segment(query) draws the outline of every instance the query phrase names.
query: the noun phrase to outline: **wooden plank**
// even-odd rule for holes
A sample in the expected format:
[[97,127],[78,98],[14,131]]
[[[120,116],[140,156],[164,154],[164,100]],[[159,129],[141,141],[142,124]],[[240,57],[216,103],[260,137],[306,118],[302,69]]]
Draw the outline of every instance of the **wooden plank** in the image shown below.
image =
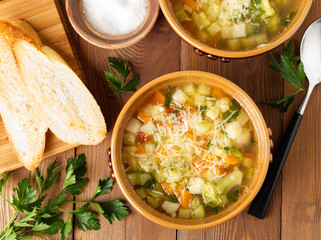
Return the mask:
[[[320,126],[321,116],[320,114],[321,110],[320,100],[321,92],[321,86],[317,86],[314,91],[310,99],[305,113],[283,170],[282,179],[282,239],[321,239],[321,219],[320,215],[321,209],[321,181],[320,177],[321,173],[321,159],[320,150],[321,130]],[[299,55],[299,48],[302,37],[307,27],[320,16],[321,0],[313,1],[311,9],[304,23],[299,30],[293,37],[296,48],[296,54]],[[297,107],[303,98],[303,94],[301,94],[289,112],[285,116],[284,125],[284,129],[287,127]],[[286,96],[296,91],[293,88],[286,84],[284,94]]]
[[[21,0],[5,0],[0,2],[0,20],[11,20],[22,19],[27,21],[38,33],[43,43],[51,47],[58,52],[78,75],[84,80],[83,74],[77,59],[74,54],[65,32],[58,12],[54,0],[27,0],[29,1]],[[13,150],[12,145],[9,140],[3,125],[2,119],[0,119],[0,154],[1,158],[0,163],[0,173],[18,168],[22,166]],[[59,140],[50,132],[48,132],[46,142],[45,152],[43,158],[48,157],[75,147],[76,145],[67,144]]]
[[[262,104],[261,101],[281,98],[283,94],[283,83],[278,75],[268,68],[269,62],[269,55],[265,54],[254,58],[242,59],[232,59],[230,63],[223,63],[219,60],[210,60],[205,57],[200,57],[193,52],[193,48],[182,41],[181,56],[181,70],[201,70],[211,72],[227,78],[235,83],[247,92],[259,107],[266,121],[268,126],[272,129],[273,135],[272,139],[277,143],[282,134],[282,116],[278,110],[271,110],[269,106]],[[280,217],[281,197],[280,186],[278,185],[266,218],[262,221],[251,216],[244,211],[242,214],[226,223],[210,229],[195,231],[178,231],[178,239],[205,239],[205,237],[212,236],[210,239],[216,238],[223,239],[277,239],[280,235]]]

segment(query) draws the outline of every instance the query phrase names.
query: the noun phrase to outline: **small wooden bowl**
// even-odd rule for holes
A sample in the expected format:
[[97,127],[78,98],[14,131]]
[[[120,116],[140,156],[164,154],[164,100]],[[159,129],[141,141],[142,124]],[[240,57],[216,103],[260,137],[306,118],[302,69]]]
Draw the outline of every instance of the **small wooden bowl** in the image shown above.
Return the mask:
[[115,49],[127,47],[134,44],[145,37],[151,30],[155,23],[159,12],[159,7],[158,0],[148,0],[148,4],[147,13],[145,18],[142,24],[134,31],[130,33],[125,35],[115,36],[110,36],[99,32],[92,27],[88,22],[82,8],[82,0],[66,0],[66,9],[69,20],[71,24],[77,33],[83,38],[87,41],[94,45],[99,47],[111,49]]
[[301,0],[293,1],[293,5],[289,12],[294,11],[296,12],[296,14],[284,32],[277,34],[274,38],[270,39],[269,43],[265,46],[260,48],[253,49],[245,51],[235,51],[223,50],[211,47],[208,45],[201,42],[192,36],[184,28],[180,23],[176,17],[172,9],[170,4],[170,0],[158,0],[163,13],[169,23],[176,33],[184,40],[191,45],[196,48],[196,52],[200,55],[204,55],[204,54],[210,58],[220,57],[227,58],[242,58],[249,57],[265,53],[278,46],[290,38],[297,30],[300,27],[308,13],[313,1],[314,0]]
[[[162,76],[145,85],[132,96],[123,108],[115,124],[112,136],[111,149],[112,166],[117,182],[128,201],[144,216],[152,221],[164,226],[176,229],[183,229],[190,230],[208,228],[226,222],[244,210],[255,197],[262,185],[266,175],[270,158],[270,148],[269,133],[262,115],[253,101],[243,90],[233,83],[224,78],[210,73],[197,71],[181,71]],[[196,84],[203,83],[212,86],[218,87],[222,89],[229,95],[237,99],[242,105],[247,112],[251,119],[258,136],[258,151],[257,172],[254,177],[250,182],[246,194],[240,197],[237,202],[233,203],[225,210],[216,215],[212,215],[202,219],[189,219],[173,218],[154,209],[142,200],[136,193],[128,181],[125,172],[122,161],[122,153],[123,133],[129,119],[146,100],[147,98],[157,90],[167,90],[169,85],[173,87],[191,82]]]

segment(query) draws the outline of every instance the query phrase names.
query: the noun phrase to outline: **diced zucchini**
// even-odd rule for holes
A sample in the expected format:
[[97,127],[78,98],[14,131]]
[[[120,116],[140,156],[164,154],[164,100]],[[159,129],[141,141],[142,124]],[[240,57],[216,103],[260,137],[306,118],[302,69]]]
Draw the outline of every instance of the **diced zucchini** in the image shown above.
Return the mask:
[[154,122],[150,121],[144,124],[144,125],[140,127],[140,131],[141,131],[146,134],[149,135],[153,135],[153,134],[157,129],[153,123]]
[[154,191],[156,190],[146,188],[146,193],[150,196],[154,198],[162,198],[164,197],[163,193],[162,193],[158,191]]
[[232,38],[233,38],[233,28],[230,26],[225,26],[227,27],[222,27],[221,32],[221,36],[223,39]]
[[149,197],[148,195],[146,200],[149,205],[155,209],[157,209],[162,203],[162,199],[158,198],[154,198],[150,196]]
[[227,111],[230,107],[231,103],[231,99],[227,97],[224,97],[216,101],[215,106],[220,109],[221,112],[223,112]]
[[202,178],[198,178],[192,177],[191,179],[190,177],[189,183],[189,187],[188,187],[191,194],[201,194],[202,192],[203,184],[204,186],[205,182]]
[[178,211],[178,217],[181,218],[186,218],[184,219],[190,218],[191,212],[191,210],[189,209],[185,209],[181,207],[180,207]]
[[210,95],[211,89],[212,88],[207,85],[203,84],[199,84],[197,90],[198,94],[203,95],[205,96]]
[[132,118],[130,118],[125,128],[125,130],[136,135],[137,134],[139,130],[142,125],[142,124],[138,119]]
[[199,122],[201,123],[197,123],[196,128],[197,126],[197,129],[200,134],[200,135],[204,135],[205,134],[213,127],[214,123],[212,122]]
[[192,17],[193,21],[198,29],[201,30],[205,29],[206,28],[210,25],[210,21],[207,18],[204,12],[201,12],[201,13],[193,15]]
[[143,186],[146,182],[152,178],[151,174],[147,173],[132,172],[132,173],[127,174],[127,178],[131,184],[131,185],[135,186],[140,185],[138,186]]
[[242,133],[234,140],[236,144],[239,144],[237,145],[243,146],[249,144],[251,138],[251,134],[249,129],[247,128],[243,128]]
[[242,182],[243,177],[243,173],[237,168],[235,168],[233,172],[230,173],[222,178],[218,185],[218,189],[219,187],[223,193],[227,193],[232,189],[237,186],[240,186]]
[[135,144],[136,139],[136,135],[131,133],[125,133],[123,136],[123,140],[124,144],[128,145],[135,146],[136,142]]
[[184,9],[180,9],[180,10],[175,13],[175,14],[177,18],[180,22],[184,22],[185,20],[189,19],[189,17],[185,11]]
[[153,143],[146,143],[145,145],[145,149],[147,154],[152,154],[154,151],[156,147],[157,146]]
[[201,204],[196,210],[192,210],[191,213],[191,218],[195,219],[204,218],[205,216],[205,211],[203,206]]
[[234,139],[236,139],[242,132],[242,128],[241,124],[237,121],[233,121],[233,122],[226,124],[226,128],[225,130],[229,138]]
[[221,10],[221,6],[219,2],[217,1],[212,1],[209,6],[208,8],[205,12],[205,14],[209,21],[212,22],[216,21],[216,20],[219,15]]
[[243,127],[249,120],[249,118],[248,114],[242,111],[241,110],[237,118],[237,119],[240,123]]
[[253,166],[254,160],[252,158],[248,157],[243,157],[242,162],[241,160],[241,164],[247,168],[252,168]]
[[193,8],[192,8],[186,4],[184,4],[183,7],[183,9],[187,12],[191,14],[193,12]]
[[207,29],[207,30],[211,36],[214,36],[220,32],[221,32],[222,28],[222,27],[215,22],[211,24]]
[[213,120],[217,118],[220,112],[220,110],[215,106],[210,107],[206,112],[206,115]]
[[170,215],[176,212],[180,206],[180,204],[178,203],[176,203],[168,201],[165,200],[161,206],[164,211],[168,214]]
[[177,89],[173,94],[172,97],[173,101],[174,101],[179,104],[184,104],[189,98],[181,89]]
[[240,50],[241,46],[241,41],[238,39],[230,39],[228,40],[227,41],[227,46],[229,50],[235,51]]
[[234,24],[233,27],[233,38],[238,38],[245,37],[246,35],[246,24],[244,23],[240,23],[238,24]]
[[205,104],[205,98],[206,98],[205,96],[197,95],[194,97],[194,105],[197,106],[204,106]]
[[182,90],[185,91],[183,92],[189,96],[194,96],[196,92],[196,88],[194,84],[192,83],[191,83],[184,85],[182,88]]
[[143,189],[145,188],[138,188],[140,189],[136,189],[136,192],[141,199],[143,199],[147,198],[147,195],[145,190]]

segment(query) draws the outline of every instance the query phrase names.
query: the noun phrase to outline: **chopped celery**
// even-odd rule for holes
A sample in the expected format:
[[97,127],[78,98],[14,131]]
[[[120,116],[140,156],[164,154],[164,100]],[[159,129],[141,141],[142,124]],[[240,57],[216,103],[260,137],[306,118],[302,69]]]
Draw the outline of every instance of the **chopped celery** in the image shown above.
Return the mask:
[[152,178],[151,174],[147,173],[132,172],[132,173],[127,174],[127,178],[131,184],[131,185],[135,186],[140,185],[138,186],[143,186],[148,180]]
[[202,30],[210,25],[210,21],[207,18],[204,12],[202,12],[193,16],[192,17],[193,20],[196,26],[199,30]]
[[180,10],[175,13],[175,14],[177,18],[180,22],[184,22],[186,20],[190,18],[188,16],[184,9],[180,9]]
[[161,192],[150,189],[146,189],[146,193],[150,196],[154,198],[163,198],[164,196],[162,192],[161,194]]
[[186,4],[184,4],[183,7],[183,9],[187,12],[191,14],[193,12],[193,8],[192,8]]
[[240,112],[237,118],[236,118],[240,123],[243,127],[249,120],[249,116],[243,111],[240,111]]
[[200,218],[204,218],[205,216],[205,211],[203,206],[201,204],[196,210],[192,210],[191,213],[191,218],[196,219]]
[[217,187],[224,193],[226,193],[230,191],[233,188],[237,186],[240,186],[243,178],[243,173],[237,168],[235,168],[234,171],[223,177],[220,181]]
[[196,88],[194,84],[193,83],[189,83],[189,84],[184,85],[182,88],[185,94],[187,94],[189,96],[194,96],[196,92]]

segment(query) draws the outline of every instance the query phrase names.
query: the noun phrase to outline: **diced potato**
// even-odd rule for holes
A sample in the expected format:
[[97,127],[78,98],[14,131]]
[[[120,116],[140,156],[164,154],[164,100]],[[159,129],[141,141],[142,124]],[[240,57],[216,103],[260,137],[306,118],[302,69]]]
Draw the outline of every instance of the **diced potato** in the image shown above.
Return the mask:
[[251,137],[250,130],[247,128],[243,128],[242,133],[234,140],[236,144],[237,144],[241,146],[245,146],[245,145],[249,144]]
[[231,99],[227,97],[224,97],[220,99],[216,101],[216,102],[215,106],[220,109],[221,112],[223,112],[227,111],[230,107],[231,103]]
[[137,134],[139,130],[142,125],[142,124],[138,119],[132,118],[130,118],[125,128],[125,130],[136,135],[137,135]]
[[156,147],[157,146],[153,143],[146,143],[145,145],[145,149],[147,154],[152,154],[154,151]]
[[219,115],[220,111],[216,106],[212,106],[206,111],[206,115],[213,120],[217,118]]
[[212,1],[209,6],[207,10],[205,12],[206,17],[207,17],[210,22],[214,22],[217,18],[221,10],[221,4],[217,1]]
[[243,157],[242,161],[241,162],[242,165],[248,168],[252,168],[253,166],[254,160],[252,158],[248,157]]
[[222,30],[222,27],[215,22],[211,24],[207,29],[207,31],[211,34],[209,35],[214,36]]
[[157,129],[153,123],[151,122],[153,121],[150,121],[144,124],[144,125],[140,127],[140,131],[141,131],[146,134],[148,135],[152,135]]
[[242,182],[243,177],[243,173],[236,167],[234,170],[234,171],[227,175],[222,178],[218,186],[222,191],[222,192],[227,193],[233,188],[237,186],[240,186]]
[[194,96],[196,92],[196,88],[194,84],[193,83],[189,83],[189,84],[184,85],[182,88],[185,94],[187,94],[189,96]]
[[147,173],[143,173],[134,172],[127,174],[127,178],[131,184],[131,185],[135,186],[140,185],[138,186],[143,186],[147,181],[151,179],[151,174]]
[[213,122],[199,122],[201,123],[197,123],[197,129],[201,136],[202,135],[203,135],[207,133],[213,126]]
[[234,139],[235,139],[239,136],[241,135],[242,131],[242,127],[239,121],[234,121],[232,122],[227,124],[226,127],[226,132],[229,138]]
[[202,178],[198,178],[192,177],[191,179],[190,177],[189,184],[189,190],[191,194],[201,194],[202,192],[203,184],[204,186],[205,182]]
[[198,30],[200,31],[197,31],[196,36],[201,42],[206,42],[210,39],[210,35],[206,32],[202,30]]
[[246,24],[244,23],[240,23],[238,24],[234,24],[233,27],[233,38],[238,38],[245,37],[246,35]]
[[270,32],[274,32],[278,30],[280,26],[280,22],[281,20],[279,15],[276,15],[274,16],[269,19],[268,28]]
[[190,218],[191,212],[191,210],[189,209],[179,208],[178,213],[178,217],[181,218],[186,218],[184,219]]
[[189,98],[181,89],[177,89],[173,94],[172,97],[173,101],[179,104],[184,104]]
[[238,39],[231,39],[227,40],[227,46],[229,50],[236,51],[241,49],[241,41]]
[[225,26],[227,27],[222,27],[221,33],[221,37],[225,39],[228,38],[233,38],[233,28],[230,26]]
[[205,216],[205,211],[203,206],[201,204],[197,209],[192,211],[191,214],[191,218],[195,219],[204,218]]
[[204,106],[205,104],[205,96],[197,95],[196,97],[195,95],[194,101],[194,105],[197,106]]
[[268,40],[267,33],[265,32],[261,32],[263,33],[260,33],[252,36],[255,38],[256,44],[257,45],[259,45],[267,42]]
[[147,198],[147,195],[145,190],[143,189],[145,188],[138,188],[140,189],[136,189],[136,192],[141,199],[143,199]]
[[186,20],[190,18],[188,16],[184,9],[180,9],[180,10],[175,13],[175,14],[177,18],[180,22],[184,22]]
[[147,203],[155,209],[156,209],[162,204],[162,200],[158,198],[154,198],[150,196],[147,196],[147,200],[146,198]]
[[180,204],[178,203],[176,203],[168,201],[164,201],[162,205],[161,206],[164,211],[168,214],[170,215],[176,212],[180,206]]
[[192,8],[186,4],[184,4],[183,7],[183,9],[187,12],[191,14],[193,12],[193,8]]
[[124,144],[129,145],[135,146],[136,136],[135,134],[129,133],[125,133],[123,136],[123,140]]
[[205,96],[210,95],[211,89],[211,87],[207,85],[203,84],[199,84],[197,90],[198,94],[203,95]]
[[210,25],[210,21],[207,18],[204,12],[201,12],[201,13],[193,15],[192,17],[193,21],[198,29],[201,30],[205,29],[206,28]]
[[241,111],[238,116],[237,119],[240,123],[243,127],[249,120],[249,118],[248,114],[242,111]]

